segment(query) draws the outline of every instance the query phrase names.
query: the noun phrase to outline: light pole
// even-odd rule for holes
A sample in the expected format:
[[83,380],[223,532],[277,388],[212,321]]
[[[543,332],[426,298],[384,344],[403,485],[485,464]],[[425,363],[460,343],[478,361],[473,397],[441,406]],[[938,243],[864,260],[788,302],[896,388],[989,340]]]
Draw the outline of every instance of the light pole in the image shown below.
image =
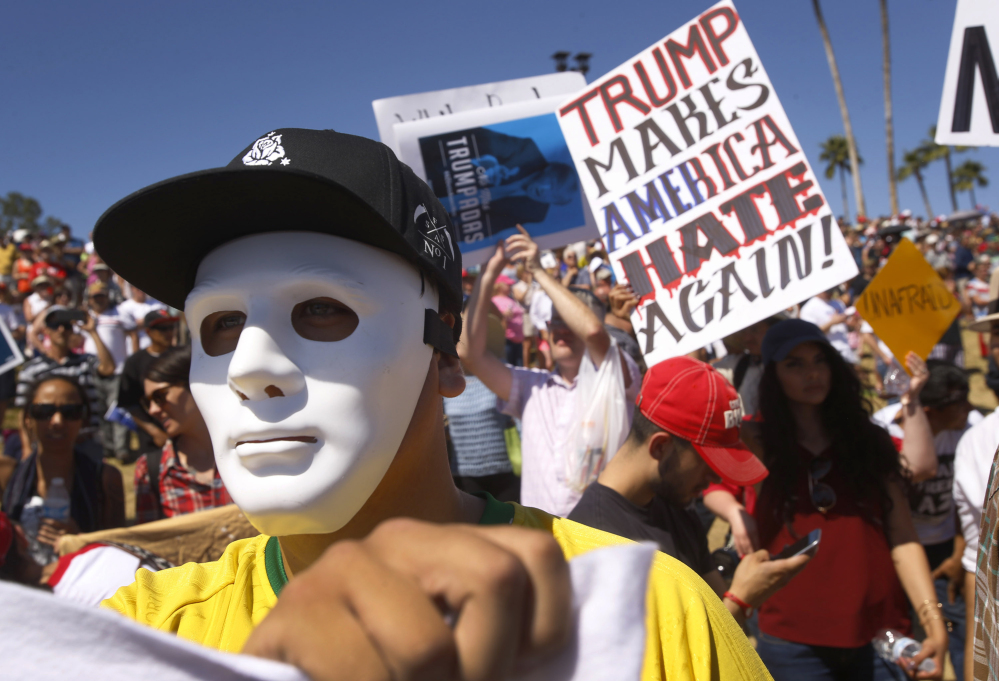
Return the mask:
[[574,71],[580,72],[585,77],[589,70],[589,61],[592,57],[592,53],[580,52],[571,58],[575,61],[575,66],[569,66],[568,63],[571,53],[566,51],[558,51],[551,56],[555,63],[555,72]]

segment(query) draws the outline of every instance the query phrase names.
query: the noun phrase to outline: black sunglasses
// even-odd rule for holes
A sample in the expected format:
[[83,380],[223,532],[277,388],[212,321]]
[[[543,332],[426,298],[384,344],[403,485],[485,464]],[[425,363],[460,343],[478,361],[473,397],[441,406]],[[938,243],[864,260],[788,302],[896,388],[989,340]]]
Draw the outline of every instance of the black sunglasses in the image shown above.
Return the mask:
[[33,404],[29,406],[28,412],[31,417],[36,420],[49,420],[58,412],[64,420],[75,421],[82,419],[84,411],[84,404],[75,404],[56,405],[52,404]]
[[73,323],[68,321],[64,321],[62,322],[51,322],[53,323],[46,322],[46,327],[51,330],[63,329],[73,331]]
[[832,487],[820,481],[832,470],[832,461],[826,457],[816,457],[809,463],[809,475],[808,479],[810,496],[814,507],[821,513],[825,514],[833,508],[837,501],[837,496]]

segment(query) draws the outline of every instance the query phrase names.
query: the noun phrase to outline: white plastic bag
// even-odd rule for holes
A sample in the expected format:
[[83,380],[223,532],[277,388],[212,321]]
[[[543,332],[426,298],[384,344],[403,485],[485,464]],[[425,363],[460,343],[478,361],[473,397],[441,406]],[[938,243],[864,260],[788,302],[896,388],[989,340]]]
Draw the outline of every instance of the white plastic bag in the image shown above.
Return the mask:
[[582,492],[594,481],[627,437],[629,428],[622,362],[616,342],[612,337],[610,346],[600,368],[596,369],[588,351],[584,356],[577,378],[576,410],[566,440],[563,444],[563,456],[566,466],[566,481],[571,489]]

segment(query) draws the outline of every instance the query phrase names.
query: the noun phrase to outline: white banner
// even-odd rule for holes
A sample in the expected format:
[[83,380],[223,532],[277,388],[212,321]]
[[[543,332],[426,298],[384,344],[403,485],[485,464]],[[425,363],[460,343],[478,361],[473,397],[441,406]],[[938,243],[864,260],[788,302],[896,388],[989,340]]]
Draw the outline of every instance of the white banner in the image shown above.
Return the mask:
[[733,3],[720,3],[561,104],[559,120],[590,206],[619,280],[627,280],[642,301],[631,319],[649,365],[700,348],[857,275],[856,265]]
[[585,76],[577,72],[567,71],[539,76],[379,99],[372,102],[380,139],[399,155],[399,149],[395,139],[393,128],[395,124],[417,121],[478,109],[486,109],[551,97],[566,96],[586,86]]
[[999,146],[999,81],[995,59],[999,45],[999,4],[994,0],[958,0],[946,70],[943,91],[937,125],[936,142],[940,144],[978,146]]
[[562,97],[556,97],[480,109],[393,126],[399,158],[428,183],[449,214],[456,227],[464,267],[481,264],[491,255],[497,242],[516,232],[515,226],[520,223],[542,248],[556,248],[572,242],[598,238],[598,233],[581,191],[579,178],[555,114]]

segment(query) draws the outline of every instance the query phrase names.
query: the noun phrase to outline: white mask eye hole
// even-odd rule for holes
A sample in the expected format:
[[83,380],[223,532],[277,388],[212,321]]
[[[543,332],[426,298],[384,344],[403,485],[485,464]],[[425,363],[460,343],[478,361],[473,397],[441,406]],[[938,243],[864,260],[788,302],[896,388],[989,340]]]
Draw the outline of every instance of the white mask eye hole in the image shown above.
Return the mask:
[[326,297],[317,297],[299,303],[293,308],[291,318],[293,328],[304,339],[323,342],[334,342],[343,340],[351,335],[357,327],[359,322],[357,314],[346,305],[334,299]]
[[207,355],[215,357],[232,352],[236,349],[240,335],[246,320],[245,313],[237,311],[221,311],[208,316],[202,321],[200,333],[202,345]]

